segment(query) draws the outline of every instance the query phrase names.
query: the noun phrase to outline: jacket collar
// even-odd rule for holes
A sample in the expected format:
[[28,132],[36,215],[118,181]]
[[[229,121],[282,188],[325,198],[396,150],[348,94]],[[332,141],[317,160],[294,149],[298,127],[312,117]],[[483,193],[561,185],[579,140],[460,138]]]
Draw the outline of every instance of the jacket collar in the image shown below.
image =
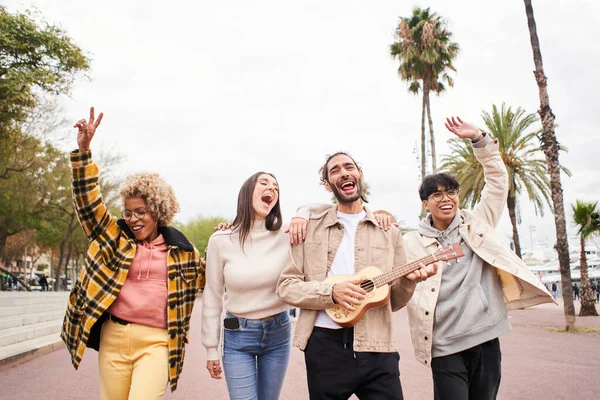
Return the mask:
[[[327,211],[324,222],[325,227],[328,228],[335,225],[339,223],[337,216],[337,206],[331,206]],[[365,206],[362,207],[366,213],[366,219],[372,223],[376,226],[379,226],[372,211]]]
[[[167,246],[173,246],[187,252],[194,252],[194,247],[190,241],[185,237],[185,235],[178,230],[169,226],[165,227],[159,227],[158,230],[159,234],[162,234],[164,239]],[[117,224],[126,235],[131,239],[135,240],[135,236],[126,223],[124,219],[118,219]]]

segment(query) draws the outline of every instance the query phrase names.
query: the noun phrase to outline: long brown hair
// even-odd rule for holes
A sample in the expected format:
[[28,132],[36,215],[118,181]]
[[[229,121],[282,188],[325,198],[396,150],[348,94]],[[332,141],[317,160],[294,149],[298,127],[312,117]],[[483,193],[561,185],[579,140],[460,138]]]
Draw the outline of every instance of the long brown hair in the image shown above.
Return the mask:
[[[255,219],[255,211],[252,204],[253,194],[259,176],[266,174],[277,180],[273,174],[261,171],[254,174],[247,179],[242,186],[238,194],[237,213],[231,227],[234,232],[239,233],[240,246],[243,248],[246,240],[249,234]],[[282,225],[282,216],[280,206],[280,197],[278,196],[277,202],[265,219],[265,226],[268,231],[276,231],[280,229]]]

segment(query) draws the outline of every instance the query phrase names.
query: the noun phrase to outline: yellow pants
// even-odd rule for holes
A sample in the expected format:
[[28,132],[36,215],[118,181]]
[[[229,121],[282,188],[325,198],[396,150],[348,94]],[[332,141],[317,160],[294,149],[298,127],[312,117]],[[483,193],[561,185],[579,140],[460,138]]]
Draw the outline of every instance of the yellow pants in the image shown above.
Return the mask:
[[154,328],[132,323],[124,325],[107,319],[102,326],[98,359],[102,400],[145,400],[162,399],[168,380],[168,334],[166,329]]

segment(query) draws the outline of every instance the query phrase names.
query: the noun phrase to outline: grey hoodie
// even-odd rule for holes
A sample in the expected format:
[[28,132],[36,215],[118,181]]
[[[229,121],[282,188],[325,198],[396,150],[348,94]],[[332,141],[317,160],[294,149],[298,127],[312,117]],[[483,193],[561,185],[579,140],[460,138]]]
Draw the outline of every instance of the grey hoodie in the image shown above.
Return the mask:
[[446,263],[441,269],[442,277],[434,318],[432,349],[432,357],[438,357],[457,353],[498,337],[511,329],[508,319],[499,278],[495,269],[484,262],[461,238],[459,228],[463,220],[459,210],[448,228],[444,231],[440,231],[433,227],[430,214],[419,223],[418,231],[422,236],[435,238],[442,245],[460,242],[464,253],[464,257]]

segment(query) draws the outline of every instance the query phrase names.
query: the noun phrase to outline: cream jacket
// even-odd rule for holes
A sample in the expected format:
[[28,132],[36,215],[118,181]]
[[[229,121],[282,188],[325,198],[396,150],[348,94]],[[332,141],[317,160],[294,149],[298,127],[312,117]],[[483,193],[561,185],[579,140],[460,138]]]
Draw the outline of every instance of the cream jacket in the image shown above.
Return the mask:
[[[294,332],[294,345],[304,350],[313,330],[319,310],[323,310],[334,304],[332,297],[332,285],[324,281],[331,266],[343,236],[343,225],[337,220],[336,205],[330,205],[320,212],[313,210],[307,226],[307,235],[304,244],[291,247],[289,259],[277,285],[277,292],[284,302],[302,309]],[[404,278],[400,278],[391,285],[391,300],[386,305],[369,310],[355,326],[353,347],[356,352],[395,352],[397,349],[392,329],[392,312],[404,307],[412,295],[415,284]],[[385,272],[396,266],[405,264],[406,260],[402,234],[394,227],[386,232],[379,227],[372,212],[365,207],[367,217],[358,224],[355,241],[355,267],[356,273],[369,266],[375,266]]]
[[[480,201],[472,211],[461,210],[463,221],[459,228],[460,235],[467,245],[485,262],[496,268],[500,279],[507,310],[528,307],[543,303],[556,302],[538,278],[530,271],[519,257],[505,245],[494,229],[497,224],[504,209],[509,188],[507,171],[498,150],[498,142],[496,138],[484,148],[474,148],[475,156],[483,166],[485,178],[485,184]],[[426,365],[430,365],[434,317],[444,264],[438,262],[438,273],[417,285],[413,296],[407,306],[413,346],[417,360]],[[404,236],[408,262],[418,259],[436,251],[439,246],[435,238],[422,237],[417,231],[408,233]]]

